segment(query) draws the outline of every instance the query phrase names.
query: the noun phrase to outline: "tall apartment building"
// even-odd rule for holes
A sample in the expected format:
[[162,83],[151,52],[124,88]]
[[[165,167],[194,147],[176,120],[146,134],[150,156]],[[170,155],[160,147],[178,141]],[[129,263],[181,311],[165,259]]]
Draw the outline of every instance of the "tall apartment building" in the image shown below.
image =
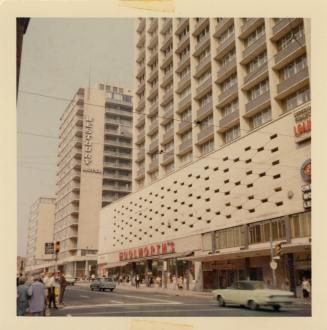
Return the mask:
[[52,255],[45,254],[45,243],[52,243],[53,239],[54,231],[53,232],[54,224],[55,198],[47,197],[40,197],[31,207],[30,212],[28,228],[27,247],[27,251],[25,263],[25,271],[32,271],[41,267],[39,266],[54,259]]
[[112,273],[140,273],[145,280],[149,275],[162,277],[162,286],[173,285],[172,276],[185,276],[187,288],[200,290],[225,287],[237,279],[261,279],[272,282],[270,246],[282,245],[282,252],[275,272],[278,286],[296,291],[302,276],[311,277],[311,162],[310,39],[310,20],[299,18],[139,18],[135,28],[136,48],[134,108],[136,112],[134,122],[133,193],[103,209],[100,218],[99,262],[102,271]]
[[60,241],[60,252],[58,258],[58,266],[74,276],[83,277],[95,271],[98,245],[99,219],[99,212],[101,208],[131,192],[132,151],[132,93],[130,89],[100,83],[97,88],[79,89],[60,119],[60,125],[56,203],[55,228],[55,241]]

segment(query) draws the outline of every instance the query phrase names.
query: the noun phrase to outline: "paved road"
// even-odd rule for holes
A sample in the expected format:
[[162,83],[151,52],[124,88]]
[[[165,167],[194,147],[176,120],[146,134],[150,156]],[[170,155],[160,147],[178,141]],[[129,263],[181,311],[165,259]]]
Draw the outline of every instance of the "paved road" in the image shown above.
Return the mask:
[[196,317],[206,316],[270,316],[286,317],[295,316],[311,316],[311,305],[301,303],[286,307],[279,312],[275,312],[267,308],[256,311],[252,311],[246,308],[242,308],[235,306],[218,307],[215,301],[207,297],[191,297],[175,296],[158,293],[139,292],[135,292],[135,290],[117,289],[113,292],[104,292],[92,291],[87,287],[75,287],[67,287],[65,295],[65,307],[61,308],[57,310],[51,309],[52,316],[128,316],[175,317],[180,316],[187,317],[198,316]]

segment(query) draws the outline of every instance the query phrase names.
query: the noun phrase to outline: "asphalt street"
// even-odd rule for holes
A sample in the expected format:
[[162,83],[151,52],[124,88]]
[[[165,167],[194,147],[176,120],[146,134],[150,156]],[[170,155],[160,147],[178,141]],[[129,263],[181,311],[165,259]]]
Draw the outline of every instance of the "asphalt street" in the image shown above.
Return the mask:
[[307,303],[298,303],[282,308],[279,312],[275,312],[268,308],[262,308],[256,312],[243,307],[233,306],[218,307],[216,302],[212,299],[207,297],[190,297],[149,292],[144,292],[117,288],[114,292],[105,291],[107,292],[91,291],[89,287],[83,286],[73,286],[66,289],[64,301],[65,305],[57,310],[51,309],[51,316],[85,316],[89,317],[94,316],[123,316],[178,317],[178,316],[189,317],[242,316],[263,316],[276,317],[311,316],[311,305]]

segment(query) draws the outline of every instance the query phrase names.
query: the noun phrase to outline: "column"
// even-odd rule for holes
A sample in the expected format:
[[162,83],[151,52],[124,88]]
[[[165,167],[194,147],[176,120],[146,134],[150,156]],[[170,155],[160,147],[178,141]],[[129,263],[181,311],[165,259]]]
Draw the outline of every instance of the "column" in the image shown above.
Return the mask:
[[289,279],[290,291],[294,292],[295,296],[296,294],[296,283],[294,267],[294,254],[292,253],[288,253],[287,256],[287,266],[289,274],[288,273]]

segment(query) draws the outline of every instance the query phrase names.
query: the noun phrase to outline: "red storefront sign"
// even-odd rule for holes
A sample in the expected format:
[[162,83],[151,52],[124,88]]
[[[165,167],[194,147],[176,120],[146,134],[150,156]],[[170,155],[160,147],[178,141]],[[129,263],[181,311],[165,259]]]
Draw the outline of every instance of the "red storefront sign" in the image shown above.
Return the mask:
[[175,247],[174,242],[163,242],[165,243],[149,245],[144,247],[139,248],[131,249],[124,251],[119,252],[119,260],[121,261],[135,259],[140,259],[140,258],[153,256],[166,254],[171,253],[175,253]]

